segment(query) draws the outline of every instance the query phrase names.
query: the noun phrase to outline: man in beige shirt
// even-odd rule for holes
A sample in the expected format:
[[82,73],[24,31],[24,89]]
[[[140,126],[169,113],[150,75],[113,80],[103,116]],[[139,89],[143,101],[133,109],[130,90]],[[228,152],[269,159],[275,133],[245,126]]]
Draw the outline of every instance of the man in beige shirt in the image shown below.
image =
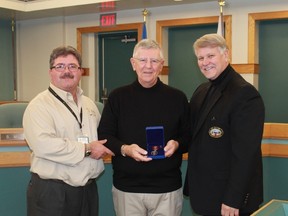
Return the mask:
[[51,81],[49,88],[36,96],[29,104],[23,116],[23,125],[25,137],[31,150],[31,166],[30,170],[32,174],[31,180],[29,183],[27,193],[27,216],[93,216],[98,215],[98,193],[95,179],[101,174],[104,169],[104,165],[101,158],[108,154],[113,155],[111,151],[105,147],[106,140],[98,140],[97,129],[100,118],[100,114],[94,102],[83,94],[82,89],[78,86],[82,73],[81,62],[82,64],[81,56],[75,48],[69,46],[55,48],[50,56],[50,68],[49,73]]

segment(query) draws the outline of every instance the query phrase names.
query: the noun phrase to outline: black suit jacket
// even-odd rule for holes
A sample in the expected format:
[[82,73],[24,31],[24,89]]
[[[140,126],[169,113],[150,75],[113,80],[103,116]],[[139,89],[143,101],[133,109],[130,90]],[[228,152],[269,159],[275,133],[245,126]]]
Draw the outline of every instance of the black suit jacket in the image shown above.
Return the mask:
[[203,110],[202,104],[212,83],[208,82],[200,85],[194,93],[190,101],[192,139],[189,147],[188,166],[184,190],[184,194],[190,196],[191,205],[194,211],[199,214],[210,215],[221,215],[221,203],[240,209],[241,213],[256,211],[263,199],[263,186],[262,165],[261,144],[264,121],[264,105],[261,97],[257,90],[250,84],[246,81],[229,65],[213,84],[216,88],[212,96],[207,103],[206,108]]

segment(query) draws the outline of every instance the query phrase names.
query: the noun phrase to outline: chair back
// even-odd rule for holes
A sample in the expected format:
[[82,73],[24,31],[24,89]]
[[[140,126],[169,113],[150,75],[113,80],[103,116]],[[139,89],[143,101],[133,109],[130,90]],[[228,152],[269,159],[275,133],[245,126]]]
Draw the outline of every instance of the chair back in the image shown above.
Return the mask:
[[101,115],[104,108],[104,104],[98,101],[95,102],[95,103],[100,113]]
[[0,107],[0,128],[21,128],[23,127],[22,122],[23,115],[26,108],[28,104],[28,102],[19,102],[15,103],[9,103],[1,104]]

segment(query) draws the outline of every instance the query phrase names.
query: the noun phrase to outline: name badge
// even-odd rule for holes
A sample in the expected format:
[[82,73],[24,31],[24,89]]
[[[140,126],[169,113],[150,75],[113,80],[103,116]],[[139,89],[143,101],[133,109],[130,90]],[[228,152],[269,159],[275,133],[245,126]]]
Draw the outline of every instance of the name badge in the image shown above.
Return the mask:
[[77,137],[77,141],[83,143],[84,144],[88,144],[89,142],[89,137],[84,135],[79,136]]

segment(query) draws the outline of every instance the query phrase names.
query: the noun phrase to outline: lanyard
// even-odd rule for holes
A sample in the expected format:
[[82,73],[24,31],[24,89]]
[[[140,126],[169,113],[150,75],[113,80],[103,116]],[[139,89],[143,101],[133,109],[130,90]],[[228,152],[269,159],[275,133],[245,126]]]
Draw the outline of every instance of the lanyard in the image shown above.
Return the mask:
[[51,93],[61,102],[65,105],[70,112],[75,118],[79,125],[80,129],[82,129],[82,108],[81,106],[80,117],[80,122],[78,119],[76,115],[69,105],[54,91],[50,86],[48,89],[50,92]]

